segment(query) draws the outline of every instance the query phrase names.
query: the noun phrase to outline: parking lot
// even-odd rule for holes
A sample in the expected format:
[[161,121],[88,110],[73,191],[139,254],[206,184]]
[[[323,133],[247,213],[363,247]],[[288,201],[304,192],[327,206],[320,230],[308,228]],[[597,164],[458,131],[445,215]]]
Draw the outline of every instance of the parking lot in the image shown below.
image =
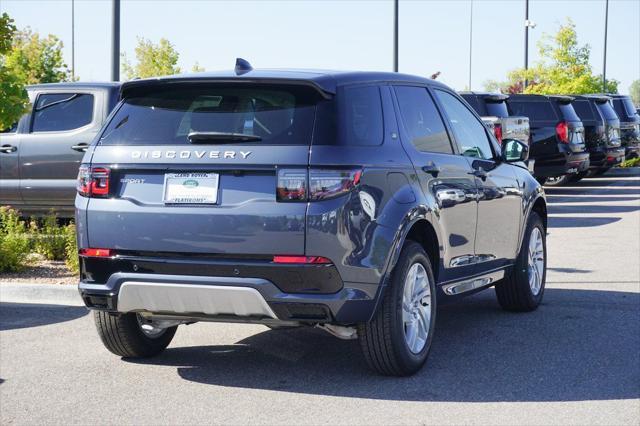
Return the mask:
[[168,350],[157,358],[133,362],[122,360],[105,351],[94,329],[91,316],[85,308],[48,305],[3,303],[0,312],[0,423],[139,424],[215,423],[220,424],[473,424],[638,424],[640,409],[640,177],[629,174],[611,174],[601,178],[586,179],[570,187],[546,188],[549,205],[548,273],[545,297],[539,310],[526,314],[506,313],[499,308],[492,289],[470,297],[460,303],[439,307],[435,339],[427,366],[415,376],[403,379],[374,376],[367,368],[355,341],[340,341],[319,330],[272,330],[256,325],[202,324],[181,326]]

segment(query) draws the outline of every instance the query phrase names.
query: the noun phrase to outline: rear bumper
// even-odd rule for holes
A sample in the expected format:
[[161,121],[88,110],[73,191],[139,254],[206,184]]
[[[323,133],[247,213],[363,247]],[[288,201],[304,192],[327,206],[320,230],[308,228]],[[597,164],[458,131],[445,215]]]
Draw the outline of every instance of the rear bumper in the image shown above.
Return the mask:
[[284,292],[271,281],[263,278],[155,274],[128,272],[115,272],[103,283],[80,282],[79,291],[87,308],[117,313],[132,312],[148,312],[157,314],[188,317],[251,322],[262,319],[272,319],[289,322],[350,324],[368,321],[374,311],[377,285],[343,282],[340,291],[328,294]]
[[621,163],[625,158],[625,148],[621,147],[614,148],[598,148],[590,151],[590,169],[592,170],[607,169]]
[[536,158],[534,175],[537,177],[555,177],[568,174],[572,174],[587,170],[590,165],[590,157],[588,152],[580,152],[576,153],[572,152],[564,152],[550,158]]

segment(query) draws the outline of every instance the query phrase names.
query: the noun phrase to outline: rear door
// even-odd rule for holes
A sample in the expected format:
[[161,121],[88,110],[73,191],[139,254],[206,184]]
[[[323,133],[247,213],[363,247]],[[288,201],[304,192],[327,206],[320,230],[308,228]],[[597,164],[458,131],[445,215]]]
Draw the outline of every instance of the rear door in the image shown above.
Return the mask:
[[[296,195],[305,184],[316,104],[321,100],[319,93],[311,87],[272,84],[173,83],[167,86],[158,85],[129,92],[103,133],[92,157],[92,167],[110,171],[108,198],[91,198],[88,207],[88,237],[90,246],[149,253],[168,252],[232,256],[271,255],[303,255],[305,248],[305,218],[306,202],[296,202]],[[279,175],[282,186],[277,189]]]
[[447,281],[468,276],[475,270],[474,242],[476,237],[477,197],[477,189],[469,162],[462,156],[455,153],[446,127],[433,99],[425,87],[403,86],[396,86],[395,91],[403,126],[401,126],[401,139],[405,150],[409,153],[419,178],[422,189],[426,197],[434,199],[440,209],[436,215],[444,239],[442,243],[445,248],[443,261],[444,271],[439,281]]
[[0,130],[0,205],[18,205],[22,203],[20,192],[19,158],[20,140],[20,135],[18,132],[18,123],[17,123],[6,129]]
[[24,202],[31,206],[54,206],[59,205],[72,206],[75,195],[75,185],[79,166],[85,151],[99,130],[103,120],[102,91],[57,89],[32,92],[33,110],[25,134],[21,136],[20,158],[21,190]]

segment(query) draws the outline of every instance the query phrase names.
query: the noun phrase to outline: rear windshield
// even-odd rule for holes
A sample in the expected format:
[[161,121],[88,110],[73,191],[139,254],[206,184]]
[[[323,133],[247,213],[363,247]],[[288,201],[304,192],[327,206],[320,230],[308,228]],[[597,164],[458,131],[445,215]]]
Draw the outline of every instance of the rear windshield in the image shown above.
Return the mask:
[[636,115],[636,111],[633,103],[630,98],[617,98],[613,100],[613,107],[615,111],[621,119],[628,117],[632,117]]
[[609,102],[605,102],[601,103],[596,102],[596,106],[604,118],[604,119],[608,121],[611,120],[619,120],[619,119],[616,113]]
[[572,104],[562,103],[558,102],[558,106],[565,121],[580,121],[580,119],[576,113],[576,112]]
[[558,118],[550,102],[548,101],[519,101],[516,100],[507,102],[511,111],[511,115],[518,116],[524,116],[529,117],[530,120],[557,120]]
[[572,105],[576,113],[577,113],[581,120],[591,120],[595,119],[594,113],[591,106],[590,102],[586,100],[575,100]]
[[497,102],[487,101],[485,103],[488,116],[495,116],[501,118],[509,117],[508,109],[504,101]]
[[[183,83],[161,88],[139,89],[126,98],[103,133],[100,143],[104,145],[162,145],[189,144],[189,133],[210,133],[239,134],[255,136],[254,141],[241,143],[280,145],[309,145],[311,141],[316,105],[322,98],[313,88],[300,86],[228,84],[191,84]],[[209,141],[212,145],[221,141]]]

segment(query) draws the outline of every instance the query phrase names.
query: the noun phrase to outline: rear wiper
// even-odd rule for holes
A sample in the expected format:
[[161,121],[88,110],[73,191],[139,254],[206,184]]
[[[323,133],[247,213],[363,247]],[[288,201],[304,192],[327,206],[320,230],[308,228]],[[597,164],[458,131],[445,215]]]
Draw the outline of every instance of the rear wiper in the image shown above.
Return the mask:
[[249,142],[254,142],[263,140],[260,136],[237,133],[215,132],[190,132],[187,137],[191,143],[201,143],[213,141],[217,143]]

